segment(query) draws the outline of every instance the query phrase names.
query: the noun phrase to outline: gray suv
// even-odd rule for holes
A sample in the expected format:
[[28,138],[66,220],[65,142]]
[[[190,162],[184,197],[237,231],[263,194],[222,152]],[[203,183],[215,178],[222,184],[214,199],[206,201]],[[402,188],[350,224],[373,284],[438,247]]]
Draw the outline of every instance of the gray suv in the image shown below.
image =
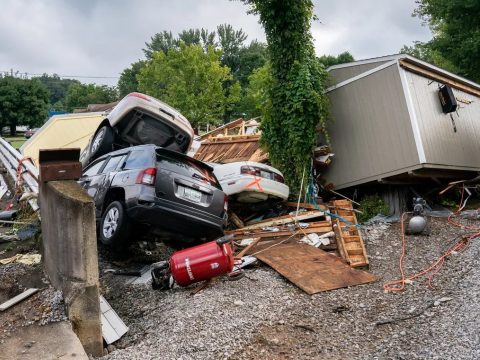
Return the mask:
[[132,226],[141,225],[155,233],[166,234],[181,241],[207,241],[222,235],[224,230],[227,210],[227,198],[222,189],[210,166],[181,153],[152,145],[141,145],[112,152],[97,159],[85,168],[79,182],[94,200],[98,225],[98,238],[103,244],[121,248],[128,244],[133,238]]

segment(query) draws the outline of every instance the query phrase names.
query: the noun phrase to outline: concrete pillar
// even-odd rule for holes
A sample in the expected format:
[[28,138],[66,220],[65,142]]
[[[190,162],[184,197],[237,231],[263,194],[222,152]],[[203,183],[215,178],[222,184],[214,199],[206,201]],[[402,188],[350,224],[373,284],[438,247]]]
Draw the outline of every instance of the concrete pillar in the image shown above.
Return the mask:
[[46,182],[40,185],[40,208],[42,228],[42,244],[43,258],[45,271],[53,286],[63,292],[69,319],[86,352],[95,356],[102,356],[103,342],[101,332],[99,297],[99,284],[98,261],[95,224],[95,210],[93,201],[75,181],[71,180]]

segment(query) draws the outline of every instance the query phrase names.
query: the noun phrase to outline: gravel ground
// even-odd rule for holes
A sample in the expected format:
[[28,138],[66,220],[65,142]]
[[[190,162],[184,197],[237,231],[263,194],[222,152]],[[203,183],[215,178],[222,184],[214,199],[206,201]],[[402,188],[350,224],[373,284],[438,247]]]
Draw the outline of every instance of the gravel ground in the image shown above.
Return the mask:
[[18,263],[11,263],[13,264],[0,265],[0,303],[9,299],[19,294],[30,287],[40,288],[38,292],[20,303],[3,312],[0,312],[0,346],[7,337],[15,336],[15,333],[19,328],[27,326],[40,326],[48,324],[52,322],[65,321],[66,317],[63,299],[61,291],[55,290],[44,276],[41,264],[35,266]]
[[[364,236],[370,258],[370,270],[380,279],[375,283],[327,292],[311,296],[307,295],[269,268],[261,265],[249,270],[245,278],[234,282],[221,279],[195,296],[189,295],[192,288],[175,288],[167,292],[154,291],[147,285],[124,285],[124,278],[104,273],[101,279],[106,298],[131,329],[116,345],[116,349],[104,358],[109,359],[344,359],[480,359],[479,319],[480,271],[480,240],[474,240],[466,250],[449,258],[435,280],[433,289],[428,288],[423,280],[412,282],[403,293],[384,293],[382,284],[399,276],[398,263],[401,247],[398,224],[389,225],[381,224],[364,229]],[[452,227],[443,219],[429,219],[430,236],[407,236],[406,274],[411,274],[422,269],[441,255],[457,236],[464,234],[462,230]],[[374,325],[378,321],[408,317],[412,318],[383,325]],[[480,226],[479,220],[461,220],[466,223]],[[104,258],[101,262],[101,270],[110,265]]]

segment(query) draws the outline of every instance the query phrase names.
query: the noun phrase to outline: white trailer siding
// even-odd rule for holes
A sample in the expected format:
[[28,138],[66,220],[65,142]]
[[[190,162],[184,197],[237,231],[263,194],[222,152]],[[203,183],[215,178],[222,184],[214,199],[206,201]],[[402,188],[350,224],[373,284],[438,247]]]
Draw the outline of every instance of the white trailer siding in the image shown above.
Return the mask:
[[327,179],[339,188],[351,186],[359,183],[375,180],[387,174],[399,171],[403,172],[419,163],[419,158],[397,64],[395,63],[388,67],[329,92],[331,107],[332,120],[329,130],[335,158],[327,173]]
[[450,114],[443,114],[438,96],[439,82],[424,77],[403,69],[406,73],[408,84],[416,112],[427,164],[457,168],[471,168],[476,169],[480,168],[480,98],[457,89],[453,89],[458,105],[457,112],[451,114],[457,131],[455,132]]
[[345,67],[341,67],[335,68],[330,71],[330,85],[334,85],[346,80],[354,77],[367,71],[375,68],[387,62],[388,61],[382,61],[380,62],[368,63]]
[[[458,171],[458,176],[464,178],[466,169],[470,175],[480,171],[480,85],[467,80],[406,55],[396,55],[335,66],[329,69],[333,86],[327,90],[330,99],[332,121],[329,126],[332,149],[336,156],[324,174],[325,179],[340,189],[381,180],[391,181],[398,174],[403,180],[410,175],[419,176],[452,177],[452,171]],[[458,103],[458,111],[450,115],[442,112],[438,95],[439,84],[451,84]],[[451,115],[455,121],[456,133],[452,124]]]

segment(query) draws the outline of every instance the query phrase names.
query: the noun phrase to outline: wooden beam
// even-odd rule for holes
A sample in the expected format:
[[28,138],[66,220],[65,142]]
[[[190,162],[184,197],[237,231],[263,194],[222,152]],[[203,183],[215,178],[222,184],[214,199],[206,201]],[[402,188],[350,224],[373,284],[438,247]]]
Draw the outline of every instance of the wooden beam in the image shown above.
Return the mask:
[[[250,237],[255,237],[254,235],[256,234],[266,232],[260,228],[256,229],[251,229],[239,228],[241,229],[232,230],[228,230],[224,233],[228,235],[233,234],[250,234]],[[304,230],[312,228],[331,227],[333,222],[329,221],[316,221],[308,223],[308,227],[302,229]],[[290,231],[291,233],[291,229],[286,226],[280,225],[278,227],[280,231]],[[294,231],[299,229],[297,227]]]
[[450,85],[452,87],[470,94],[480,97],[480,90],[475,88],[468,84],[462,83],[461,81],[451,78],[446,75],[442,75],[429,69],[411,63],[407,60],[403,59],[400,62],[400,66],[405,69],[412,72],[425,77],[429,78],[433,80],[441,83]]
[[248,232],[234,234],[236,240],[255,237],[264,238],[270,238],[293,235],[295,231],[297,231],[301,234],[321,233],[321,234],[330,232],[334,231],[332,226],[327,227],[319,227],[307,228],[299,230],[291,231],[280,231],[276,232],[270,231],[261,232],[253,234],[249,234]]
[[1,304],[0,305],[0,311],[4,311],[20,302],[34,294],[40,290],[36,288],[29,288],[22,293],[12,298]]
[[[328,210],[328,208],[324,205],[318,204],[318,206],[317,208],[314,204],[304,203],[300,203],[299,206],[301,208],[313,210],[319,210],[320,207],[320,210]],[[297,203],[295,202],[287,202],[286,205],[290,207],[296,208],[297,207]]]
[[257,243],[262,239],[259,237],[257,237],[248,245],[236,255],[235,256],[236,258],[240,258],[244,256],[247,252],[255,246],[257,245]]
[[286,224],[298,221],[311,219],[323,216],[325,216],[324,212],[320,211],[308,211],[310,212],[301,213],[297,216],[289,215],[282,216],[258,222],[248,223],[249,226],[244,227],[243,230],[254,229],[270,226],[274,226]]

